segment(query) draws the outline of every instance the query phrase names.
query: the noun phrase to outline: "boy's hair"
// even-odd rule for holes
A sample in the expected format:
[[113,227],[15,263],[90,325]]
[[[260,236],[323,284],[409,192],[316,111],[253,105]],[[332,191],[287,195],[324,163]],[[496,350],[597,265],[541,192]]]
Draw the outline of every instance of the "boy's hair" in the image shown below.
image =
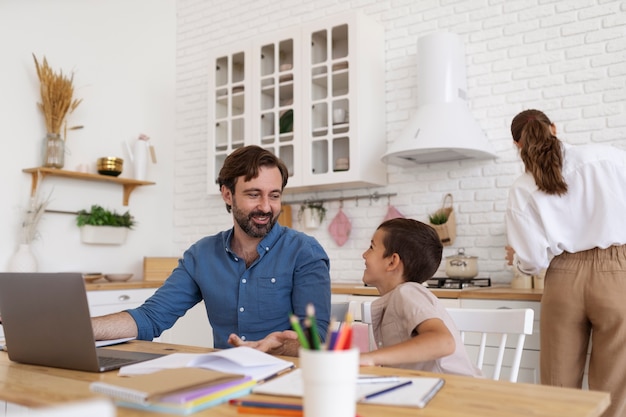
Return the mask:
[[404,280],[422,283],[432,277],[441,264],[443,246],[435,230],[430,226],[417,220],[402,218],[395,218],[382,223],[378,228],[384,231],[383,242],[385,249],[384,257],[397,253],[404,265]]
[[[254,178],[258,178],[260,167],[277,167],[281,173],[282,181],[281,192],[286,185],[288,180],[288,172],[287,168],[283,162],[271,152],[255,145],[251,145],[237,149],[227,156],[217,178],[218,185],[220,190],[222,186],[226,186],[234,195],[235,187],[238,178],[243,176],[244,181],[249,181]],[[226,207],[228,212],[231,212],[231,208],[227,203]]]

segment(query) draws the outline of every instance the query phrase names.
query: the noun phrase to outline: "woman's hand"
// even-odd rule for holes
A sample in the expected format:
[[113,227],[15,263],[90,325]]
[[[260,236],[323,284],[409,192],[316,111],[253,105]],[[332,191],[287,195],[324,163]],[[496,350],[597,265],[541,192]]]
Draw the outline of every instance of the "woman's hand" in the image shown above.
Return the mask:
[[505,259],[507,260],[507,264],[511,266],[513,265],[514,255],[515,255],[515,251],[511,246],[507,245],[508,246],[505,246],[506,255]]

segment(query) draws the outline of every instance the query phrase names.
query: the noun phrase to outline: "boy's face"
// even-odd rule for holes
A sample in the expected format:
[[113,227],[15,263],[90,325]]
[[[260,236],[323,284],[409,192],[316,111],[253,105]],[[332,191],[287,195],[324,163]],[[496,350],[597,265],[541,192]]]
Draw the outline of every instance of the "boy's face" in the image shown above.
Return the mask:
[[390,263],[390,257],[384,257],[385,248],[383,244],[383,238],[386,232],[381,229],[377,229],[372,238],[370,246],[362,255],[365,261],[365,268],[362,281],[368,285],[376,286],[376,284],[385,280],[387,269]]

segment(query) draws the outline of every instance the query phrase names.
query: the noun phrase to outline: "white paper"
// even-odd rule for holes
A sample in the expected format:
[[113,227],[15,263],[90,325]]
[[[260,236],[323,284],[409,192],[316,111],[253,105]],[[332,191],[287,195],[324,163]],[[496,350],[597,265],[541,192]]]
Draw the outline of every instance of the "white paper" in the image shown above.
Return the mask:
[[120,344],[135,339],[135,337],[129,337],[127,338],[114,339],[106,340],[99,340],[95,342],[96,347],[110,346],[111,345]]
[[[429,377],[398,377],[398,381],[366,383],[361,382],[357,384],[357,397],[360,403],[379,404],[423,408],[434,395],[440,390],[444,383],[443,378]],[[303,397],[303,384],[300,368],[253,388],[253,393],[269,395]],[[411,379],[411,384],[374,397],[370,399],[361,399],[364,397],[397,385],[400,383]]]
[[124,376],[151,373],[162,369],[186,367],[196,367],[209,369],[222,372],[248,375],[258,381],[266,380],[294,366],[292,362],[284,360],[252,348],[241,346],[203,354],[183,353],[174,353],[150,360],[122,367],[119,371],[119,375]]

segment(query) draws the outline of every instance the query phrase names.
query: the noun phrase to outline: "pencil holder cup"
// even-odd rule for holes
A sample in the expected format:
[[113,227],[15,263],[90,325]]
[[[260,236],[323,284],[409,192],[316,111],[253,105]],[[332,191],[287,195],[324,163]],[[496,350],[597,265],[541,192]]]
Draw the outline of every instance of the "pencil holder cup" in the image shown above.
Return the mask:
[[354,417],[356,413],[357,391],[357,383],[359,368],[359,349],[339,350],[312,350],[300,348],[299,361],[302,374],[304,391],[303,400],[304,417]]

